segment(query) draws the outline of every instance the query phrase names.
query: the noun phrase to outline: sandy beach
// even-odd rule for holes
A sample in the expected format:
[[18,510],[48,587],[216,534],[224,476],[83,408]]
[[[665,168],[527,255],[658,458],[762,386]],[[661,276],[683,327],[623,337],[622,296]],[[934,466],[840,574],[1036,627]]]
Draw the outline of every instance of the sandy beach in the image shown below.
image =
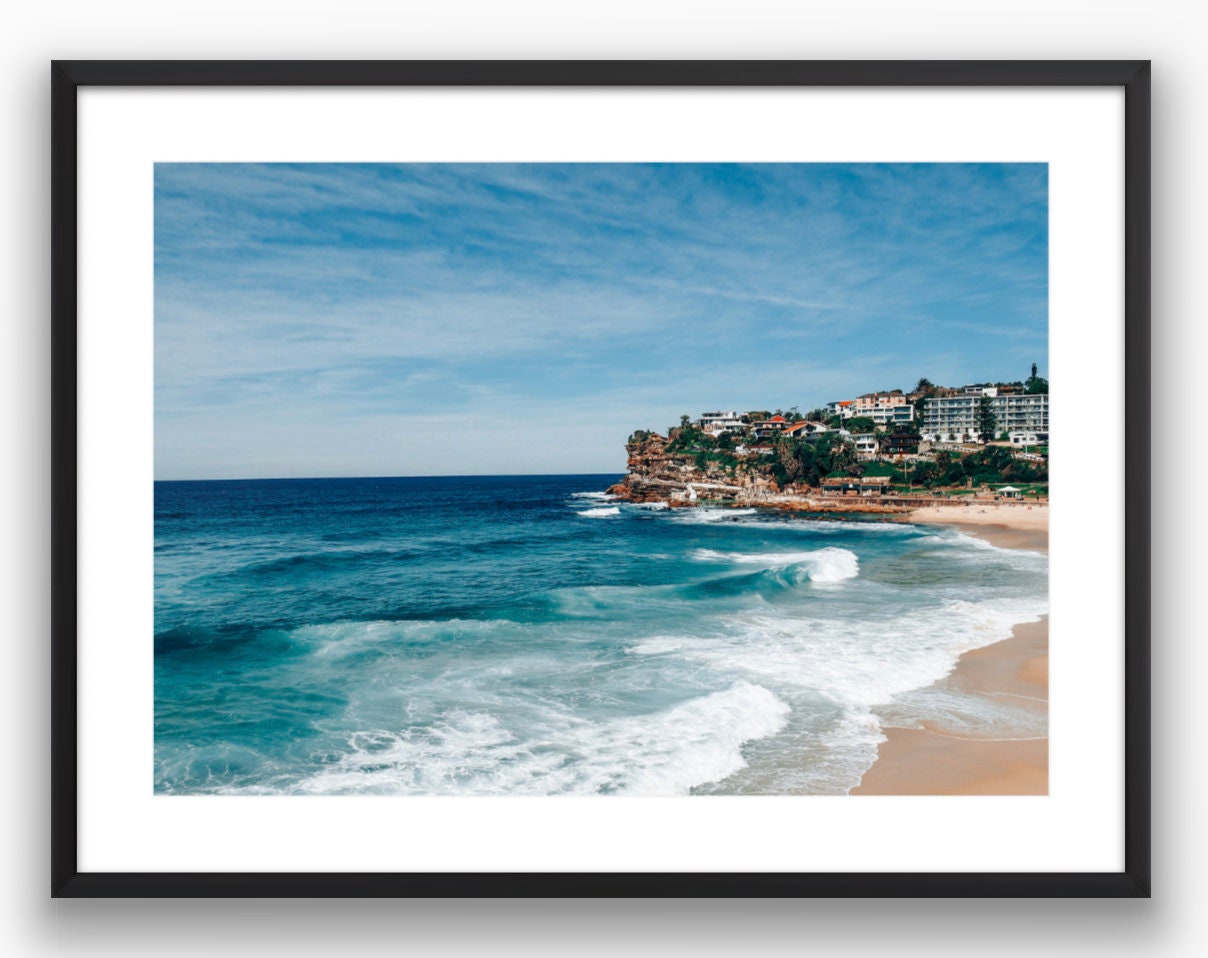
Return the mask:
[[[876,795],[1044,795],[1048,793],[1048,739],[992,740],[956,736],[939,727],[928,726],[918,729],[886,728],[887,741],[880,745],[877,760],[851,794]],[[1048,701],[1048,619],[1042,621],[1017,625],[1009,639],[964,654],[951,674],[938,683],[965,693],[1022,696]],[[951,524],[1002,547],[1047,551],[1048,507],[975,505],[918,509],[907,521]]]
[[974,503],[966,505],[935,506],[916,509],[903,517],[905,521],[917,523],[932,523],[956,526],[965,532],[982,537],[996,546],[1048,552],[1049,504],[1003,504],[991,502]]

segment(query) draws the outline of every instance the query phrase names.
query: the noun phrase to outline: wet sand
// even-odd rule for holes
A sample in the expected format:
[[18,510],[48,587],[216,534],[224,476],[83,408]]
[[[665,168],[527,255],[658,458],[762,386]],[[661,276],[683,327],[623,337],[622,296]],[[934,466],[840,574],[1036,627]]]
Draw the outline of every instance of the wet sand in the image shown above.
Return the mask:
[[[877,760],[851,794],[870,795],[1046,795],[1048,791],[1048,737],[1013,741],[953,736],[940,727],[927,725],[919,729],[886,728],[887,741],[880,744]],[[939,683],[967,693],[1019,695],[1048,700],[1048,616],[1041,621],[1017,625],[1010,639],[962,655],[954,671]],[[991,505],[983,512],[976,507],[938,507],[910,515],[909,521],[938,522],[953,525],[1002,547],[1047,551],[1047,507],[1034,507],[1033,512],[1043,509],[1042,515],[1030,515],[1022,507],[1008,507],[1000,512]],[[969,508],[975,518],[962,515]]]
[[952,525],[969,534],[983,538],[995,545],[1006,548],[1016,548],[1048,552],[1048,505],[1003,505],[992,503],[975,504],[968,505],[929,507],[914,510],[903,518],[909,522]]

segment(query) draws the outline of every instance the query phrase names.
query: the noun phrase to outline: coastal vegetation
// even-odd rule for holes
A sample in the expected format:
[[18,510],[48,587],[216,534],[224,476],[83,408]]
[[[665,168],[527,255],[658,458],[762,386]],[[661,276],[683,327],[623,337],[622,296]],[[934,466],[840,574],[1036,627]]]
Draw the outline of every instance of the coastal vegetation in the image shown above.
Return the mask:
[[[1048,480],[1047,431],[1041,441],[1013,436],[999,418],[992,396],[1047,395],[1048,384],[1033,367],[1028,380],[954,388],[941,387],[922,377],[909,393],[898,390],[868,394],[857,400],[816,407],[803,416],[797,407],[703,414],[697,421],[685,413],[665,436],[650,430],[636,430],[628,440],[629,474],[619,488],[622,494],[638,498],[659,498],[669,494],[666,487],[680,487],[690,500],[698,498],[697,486],[709,492],[705,497],[836,494],[889,497],[974,495],[999,492],[1022,497],[1046,497]],[[929,399],[964,396],[971,419],[963,433],[924,436],[920,410]]]
[[783,437],[747,447],[727,435],[716,437],[692,427],[686,430],[672,429],[669,440],[649,431],[637,430],[629,439],[631,466],[648,467],[654,463],[683,477],[686,469],[701,480],[750,485],[761,479],[775,492],[795,487],[820,488],[825,480],[839,478],[883,478],[898,491],[963,491],[1008,483],[1024,487],[1024,494],[1043,495],[1048,484],[1047,461],[1041,456],[1026,461],[1008,447],[993,444],[970,451],[948,450],[894,459],[879,457],[861,458],[854,444],[835,429],[812,441]]

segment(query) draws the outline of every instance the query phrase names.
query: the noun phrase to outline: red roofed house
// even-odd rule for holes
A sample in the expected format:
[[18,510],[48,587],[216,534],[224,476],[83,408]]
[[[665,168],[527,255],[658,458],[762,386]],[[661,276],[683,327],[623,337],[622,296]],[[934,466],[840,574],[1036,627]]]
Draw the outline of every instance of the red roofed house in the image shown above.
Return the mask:
[[756,421],[752,425],[756,439],[762,439],[771,437],[780,433],[789,425],[788,421],[781,415],[775,415],[769,419]]

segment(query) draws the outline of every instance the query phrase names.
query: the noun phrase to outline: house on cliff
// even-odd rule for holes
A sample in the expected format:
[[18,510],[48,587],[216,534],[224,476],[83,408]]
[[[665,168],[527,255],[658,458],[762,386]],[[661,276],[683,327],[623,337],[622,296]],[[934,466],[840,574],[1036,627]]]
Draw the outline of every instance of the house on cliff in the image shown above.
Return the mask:
[[746,425],[735,410],[727,411],[704,412],[695,424],[699,429],[708,434],[715,436],[725,433],[741,433],[745,431]]
[[794,438],[806,440],[816,438],[830,431],[830,427],[823,423],[812,421],[804,420],[788,425],[781,434]]
[[790,424],[783,416],[775,415],[768,419],[753,422],[750,427],[755,438],[760,439],[774,438],[787,428]]

